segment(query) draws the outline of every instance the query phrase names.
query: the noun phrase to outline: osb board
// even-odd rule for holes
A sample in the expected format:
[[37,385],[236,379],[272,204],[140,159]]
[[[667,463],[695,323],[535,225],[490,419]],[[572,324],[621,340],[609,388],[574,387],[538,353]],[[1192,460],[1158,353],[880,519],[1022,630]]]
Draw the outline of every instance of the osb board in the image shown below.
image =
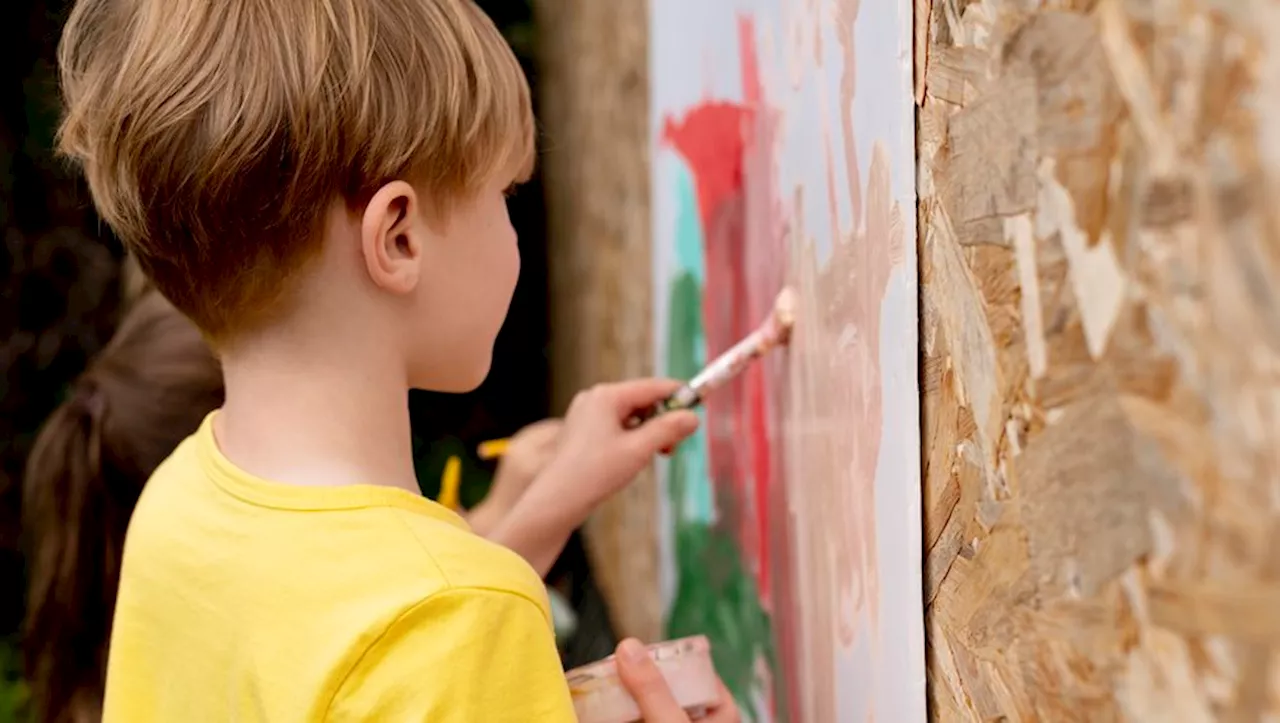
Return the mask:
[[914,235],[914,140],[910,4],[843,0],[651,0],[650,51],[655,359],[662,372],[685,379],[764,321],[784,283],[796,291],[796,323],[790,346],[753,364],[705,400],[702,428],[660,468],[667,637],[707,634],[718,671],[749,720],[830,723],[874,720],[908,723],[925,719],[925,675],[921,581],[916,261]]
[[[563,410],[575,392],[596,383],[652,374],[650,336],[650,233],[648,169],[647,3],[591,0],[537,0],[534,4],[538,35],[541,164],[546,178],[549,229],[551,342],[554,405]],[[586,531],[594,575],[609,604],[615,631],[653,641],[661,635],[656,559],[655,518],[656,497],[652,475],[647,474],[607,504],[589,521]]]
[[1280,715],[1280,387],[1280,203],[1280,6],[1270,1],[1110,0],[1063,2],[916,0],[916,14],[926,593],[931,715],[940,721],[1252,721]]

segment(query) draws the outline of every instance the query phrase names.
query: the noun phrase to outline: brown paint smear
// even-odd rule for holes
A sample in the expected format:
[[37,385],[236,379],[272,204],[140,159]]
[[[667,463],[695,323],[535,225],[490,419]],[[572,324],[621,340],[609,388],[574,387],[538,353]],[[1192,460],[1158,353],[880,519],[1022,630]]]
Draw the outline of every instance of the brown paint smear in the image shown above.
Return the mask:
[[875,508],[875,474],[882,438],[882,385],[880,363],[880,306],[893,267],[900,259],[903,240],[900,212],[892,200],[887,155],[879,144],[873,150],[866,192],[866,230],[836,239],[830,257],[820,268],[810,245],[805,248],[797,268],[802,301],[792,345],[787,455],[789,494],[795,519],[797,569],[794,582],[800,590],[800,609],[790,612],[801,620],[801,638],[805,717],[809,720],[836,720],[835,662],[840,651],[857,643],[859,632],[874,635],[867,643],[876,650],[880,592],[877,562]]
[[[801,306],[790,356],[786,459],[795,566],[790,582],[796,586],[798,607],[786,613],[799,621],[799,690],[793,690],[806,721],[838,720],[837,666],[841,651],[855,646],[865,634],[872,667],[879,654],[879,584],[875,512],[875,478],[883,431],[883,387],[880,360],[881,305],[893,268],[902,261],[904,239],[901,212],[892,197],[888,154],[882,145],[874,144],[865,190],[859,172],[853,119],[856,67],[853,31],[859,3],[853,0],[839,4],[837,34],[843,53],[839,114],[845,152],[843,160],[849,187],[847,202],[852,212],[853,232],[836,231],[829,259],[820,264],[801,226],[802,189],[796,189],[793,247],[795,282],[801,291]],[[839,229],[839,193],[836,182],[836,163],[827,132],[827,187],[819,198],[827,202],[833,230]],[[864,709],[869,720],[874,705],[867,699]],[[874,681],[868,681],[861,689],[874,693]]]

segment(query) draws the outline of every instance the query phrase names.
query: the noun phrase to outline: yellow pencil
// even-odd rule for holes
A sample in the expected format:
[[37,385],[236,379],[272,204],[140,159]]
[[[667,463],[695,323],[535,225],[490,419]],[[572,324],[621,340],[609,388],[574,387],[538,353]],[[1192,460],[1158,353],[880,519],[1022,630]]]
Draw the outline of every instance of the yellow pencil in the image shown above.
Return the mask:
[[451,456],[446,462],[442,476],[440,492],[438,496],[438,503],[451,510],[457,511],[460,507],[459,493],[461,482],[461,460],[455,456]]
[[490,460],[498,458],[505,454],[509,445],[510,438],[504,438],[487,441],[482,443],[478,446],[477,453],[481,460]]

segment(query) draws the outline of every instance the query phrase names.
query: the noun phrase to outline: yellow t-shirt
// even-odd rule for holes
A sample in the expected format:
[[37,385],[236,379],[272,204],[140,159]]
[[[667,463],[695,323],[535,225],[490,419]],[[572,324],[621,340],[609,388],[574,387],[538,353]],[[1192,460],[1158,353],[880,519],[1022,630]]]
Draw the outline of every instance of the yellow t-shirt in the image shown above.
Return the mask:
[[556,648],[545,588],[537,575],[519,555],[474,535],[460,516],[425,498],[388,487],[307,488],[260,480],[233,466],[217,449],[209,419],[197,434],[183,443],[150,479],[129,526],[109,656],[104,719],[108,723],[367,721],[495,722],[576,721]]

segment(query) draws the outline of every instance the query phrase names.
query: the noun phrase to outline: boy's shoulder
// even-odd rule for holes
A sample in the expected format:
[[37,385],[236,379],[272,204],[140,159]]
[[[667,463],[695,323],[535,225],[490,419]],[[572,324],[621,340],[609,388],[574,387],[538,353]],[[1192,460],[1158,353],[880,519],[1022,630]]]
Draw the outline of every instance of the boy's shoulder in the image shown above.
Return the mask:
[[455,523],[435,515],[398,508],[389,510],[399,521],[424,561],[433,567],[449,590],[477,590],[509,592],[533,601],[549,619],[550,611],[544,584],[525,559],[509,549],[476,535],[460,517]]
[[[239,473],[197,440],[185,442],[149,481],[130,524],[113,631],[109,702],[120,720],[176,720],[191,709],[204,710],[208,719],[254,718],[285,720],[315,706],[315,719],[418,720],[427,711],[430,720],[572,720],[572,710],[556,651],[545,587],[533,569],[515,553],[475,535],[461,517],[435,503],[404,491],[381,487],[317,488],[274,484]],[[509,677],[511,696],[493,700],[473,694],[466,684],[494,673]],[[123,704],[138,701],[164,714],[141,718]],[[536,694],[515,683],[539,676]],[[168,671],[158,694],[153,671]],[[244,701],[254,701],[252,712],[235,708]],[[180,701],[163,696],[181,690]],[[252,692],[227,697],[226,690]]]
[[521,556],[474,533],[462,517],[434,502],[398,489],[368,486],[320,489],[265,483],[233,468],[198,434],[184,443],[158,468],[147,485],[131,522],[126,557],[169,557],[175,550],[184,550],[182,559],[169,564],[230,567],[237,578],[254,578],[263,583],[282,578],[311,578],[317,588],[329,587],[335,580],[345,580],[344,587],[366,590],[371,596],[397,597],[405,604],[448,590],[506,592],[531,600],[549,619],[549,604],[542,580]]

